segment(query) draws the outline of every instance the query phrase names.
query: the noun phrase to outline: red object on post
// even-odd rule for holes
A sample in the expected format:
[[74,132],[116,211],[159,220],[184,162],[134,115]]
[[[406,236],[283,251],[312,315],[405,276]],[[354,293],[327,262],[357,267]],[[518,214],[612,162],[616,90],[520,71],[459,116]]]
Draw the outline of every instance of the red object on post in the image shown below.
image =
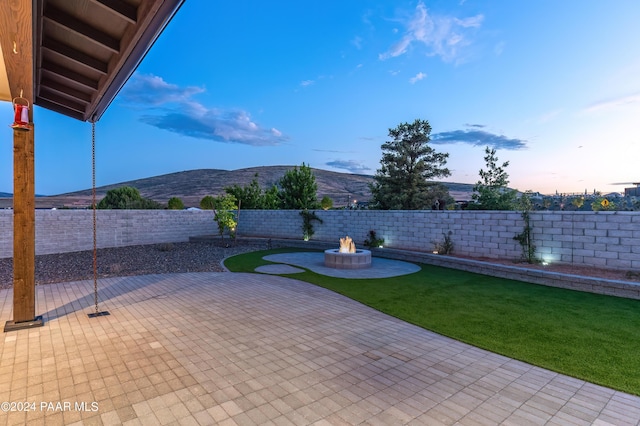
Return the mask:
[[[29,121],[29,100],[19,97],[13,99],[14,113],[14,123],[10,125],[13,129],[29,131],[30,130]],[[27,104],[19,103],[19,101],[25,102]]]

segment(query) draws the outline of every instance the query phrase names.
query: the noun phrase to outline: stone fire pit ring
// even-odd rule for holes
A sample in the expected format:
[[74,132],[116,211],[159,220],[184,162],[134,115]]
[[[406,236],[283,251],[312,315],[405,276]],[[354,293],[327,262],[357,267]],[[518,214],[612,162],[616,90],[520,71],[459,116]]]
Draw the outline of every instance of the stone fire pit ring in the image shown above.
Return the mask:
[[324,263],[326,267],[338,269],[365,269],[371,267],[371,251],[358,249],[355,253],[350,253],[340,252],[339,249],[330,249],[324,251]]

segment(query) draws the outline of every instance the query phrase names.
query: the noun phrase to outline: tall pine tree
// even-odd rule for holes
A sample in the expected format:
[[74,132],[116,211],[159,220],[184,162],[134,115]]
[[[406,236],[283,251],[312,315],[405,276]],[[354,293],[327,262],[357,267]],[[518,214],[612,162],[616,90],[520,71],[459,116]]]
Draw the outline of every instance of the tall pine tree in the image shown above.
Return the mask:
[[392,139],[381,146],[383,153],[381,161],[381,166],[374,177],[374,182],[371,186],[373,206],[380,209],[408,210],[431,209],[436,200],[442,197],[443,191],[449,194],[442,184],[431,181],[436,178],[450,176],[450,171],[445,167],[449,153],[437,153],[429,144],[430,139],[431,127],[427,120],[416,119],[413,123],[402,123],[393,129],[389,129],[389,135]]
[[472,198],[476,203],[468,205],[471,209],[490,210],[514,210],[516,206],[517,191],[508,188],[509,180],[509,176],[506,170],[509,164],[508,160],[499,166],[495,148],[491,149],[487,146],[485,149],[485,158],[486,170],[479,170],[480,179],[473,188]]
[[302,163],[299,169],[296,167],[286,172],[284,176],[280,179],[279,183],[281,190],[279,194],[283,209],[314,209],[319,207],[320,205],[317,199],[317,191],[318,187],[313,173],[310,167]]

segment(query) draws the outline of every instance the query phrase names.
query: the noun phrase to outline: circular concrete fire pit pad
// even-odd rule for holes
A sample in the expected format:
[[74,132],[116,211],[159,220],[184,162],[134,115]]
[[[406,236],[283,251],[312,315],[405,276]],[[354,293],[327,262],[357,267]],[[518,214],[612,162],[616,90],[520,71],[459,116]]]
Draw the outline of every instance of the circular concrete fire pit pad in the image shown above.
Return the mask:
[[373,257],[371,267],[366,269],[333,269],[324,265],[324,252],[297,252],[295,253],[286,253],[274,254],[263,257],[264,260],[302,267],[323,275],[339,278],[361,279],[364,278],[386,278],[414,273],[419,271],[420,267],[412,263],[402,261]]

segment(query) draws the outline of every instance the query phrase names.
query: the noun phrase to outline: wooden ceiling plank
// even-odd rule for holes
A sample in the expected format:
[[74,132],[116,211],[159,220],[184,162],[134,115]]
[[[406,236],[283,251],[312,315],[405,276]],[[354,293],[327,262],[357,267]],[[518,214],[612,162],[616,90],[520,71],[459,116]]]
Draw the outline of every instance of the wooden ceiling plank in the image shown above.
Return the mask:
[[118,53],[120,49],[120,44],[118,40],[84,22],[83,22],[50,4],[48,4],[45,9],[43,18],[68,30],[73,32],[78,35],[109,50],[114,53]]
[[59,82],[54,81],[49,78],[43,77],[41,83],[42,88],[48,89],[58,93],[64,95],[74,98],[76,100],[81,101],[85,103],[90,103],[92,98],[90,94],[81,91],[65,85]]
[[60,95],[45,87],[42,87],[39,96],[41,99],[45,99],[58,105],[60,105],[70,110],[76,111],[80,113],[84,113],[86,107],[85,103],[77,102],[66,97]]
[[39,98],[38,105],[49,110],[53,111],[72,118],[82,121],[84,121],[84,113],[80,113],[74,110],[67,108],[43,98]]
[[98,81],[94,80],[70,70],[62,66],[52,63],[44,61],[42,68],[45,73],[48,72],[55,74],[67,80],[81,85],[95,92],[98,88]]
[[12,97],[22,96],[33,103],[33,90],[34,86],[33,79],[32,8],[32,2],[28,0],[3,0],[0,6],[0,39],[9,83],[9,87]]
[[120,0],[91,0],[91,1],[108,9],[118,15],[132,24],[136,24],[137,20],[137,9],[136,7],[125,2]]
[[67,45],[52,39],[45,39],[43,43],[43,48],[55,53],[86,67],[94,70],[104,75],[108,74],[108,64],[103,62],[84,53],[78,51]]
[[[101,79],[100,84],[101,89],[88,109],[95,112],[92,117],[86,119],[98,119],[109,104],[102,105],[102,99],[106,97],[110,103],[137,65],[143,58],[147,50],[157,37],[158,33],[171,18],[183,2],[183,0],[143,0],[138,7],[138,24],[129,26],[121,39],[121,53],[113,55],[109,63],[109,73]],[[154,33],[149,32],[147,28],[156,28]],[[130,63],[130,58],[136,58],[136,63]],[[112,70],[119,70],[113,73]]]

